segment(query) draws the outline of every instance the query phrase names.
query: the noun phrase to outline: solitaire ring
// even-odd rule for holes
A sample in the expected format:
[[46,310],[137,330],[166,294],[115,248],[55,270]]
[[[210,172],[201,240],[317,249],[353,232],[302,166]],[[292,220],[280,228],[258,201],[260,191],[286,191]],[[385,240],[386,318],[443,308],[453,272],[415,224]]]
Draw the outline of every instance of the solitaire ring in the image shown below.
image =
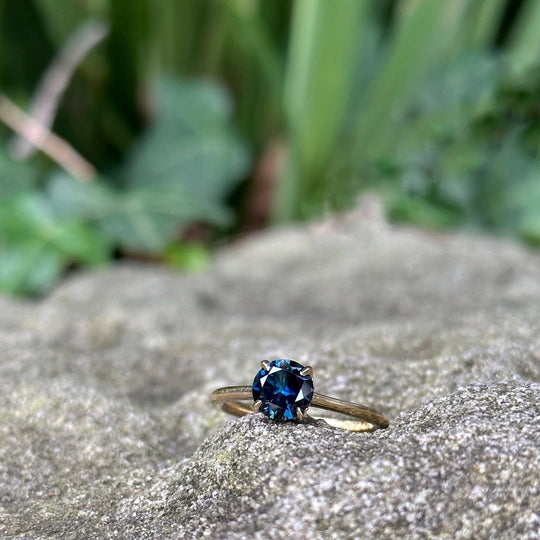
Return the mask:
[[[288,359],[279,359],[271,361],[262,361],[261,366],[254,379],[252,386],[230,386],[217,389],[211,394],[211,401],[225,412],[239,417],[255,412],[259,412],[276,421],[287,421],[310,422],[321,419],[333,426],[357,432],[374,431],[374,430],[389,427],[389,420],[386,415],[372,408],[314,392],[313,377],[313,368]],[[353,419],[344,419],[312,417],[306,413],[310,407],[339,413]],[[253,400],[252,406],[242,403]]]

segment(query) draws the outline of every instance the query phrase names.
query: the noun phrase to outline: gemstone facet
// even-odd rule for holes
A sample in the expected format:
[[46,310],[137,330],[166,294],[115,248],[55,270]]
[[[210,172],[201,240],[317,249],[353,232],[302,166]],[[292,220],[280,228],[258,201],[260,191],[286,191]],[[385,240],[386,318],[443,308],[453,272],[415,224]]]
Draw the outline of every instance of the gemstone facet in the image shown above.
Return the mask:
[[298,409],[303,414],[312,402],[314,388],[312,378],[310,374],[303,375],[300,373],[304,366],[294,361],[287,359],[279,359],[268,362],[268,370],[264,367],[259,370],[255,377],[252,387],[252,391],[254,402],[261,401],[260,412],[273,419],[279,421],[294,420],[297,416]]

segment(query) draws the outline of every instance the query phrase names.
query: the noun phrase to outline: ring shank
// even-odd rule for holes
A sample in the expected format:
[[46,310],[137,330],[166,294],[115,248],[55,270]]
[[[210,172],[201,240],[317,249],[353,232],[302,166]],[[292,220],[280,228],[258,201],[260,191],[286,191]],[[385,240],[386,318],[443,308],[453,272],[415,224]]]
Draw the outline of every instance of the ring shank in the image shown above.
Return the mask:
[[[321,418],[331,425],[352,431],[358,432],[373,431],[380,428],[388,428],[389,420],[387,416],[373,408],[327,396],[315,392],[311,403],[310,408],[318,408],[342,414],[353,418],[354,420],[345,420],[316,416],[312,418]],[[231,386],[217,389],[212,393],[211,398],[212,403],[231,415],[240,417],[253,412],[252,406],[241,402],[252,401],[252,390],[250,386]]]

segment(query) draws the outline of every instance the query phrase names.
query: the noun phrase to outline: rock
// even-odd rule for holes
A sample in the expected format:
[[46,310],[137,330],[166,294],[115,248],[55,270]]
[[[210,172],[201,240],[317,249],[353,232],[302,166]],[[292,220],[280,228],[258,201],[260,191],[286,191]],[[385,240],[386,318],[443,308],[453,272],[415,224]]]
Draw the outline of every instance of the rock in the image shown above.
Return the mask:
[[260,537],[281,538],[286,531],[303,538],[312,535],[324,538],[409,538],[433,536],[480,538],[524,538],[540,525],[533,503],[538,501],[538,472],[540,465],[538,446],[538,387],[529,382],[510,380],[499,383],[470,385],[442,398],[432,400],[396,419],[392,430],[379,431],[372,435],[351,434],[322,426],[276,425],[256,416],[229,423],[206,441],[186,465],[173,467],[162,473],[162,480],[149,489],[144,498],[131,499],[119,509],[120,516],[136,516],[136,526],[127,530],[136,535],[145,530],[159,530],[164,536],[227,538],[233,533],[248,538]]
[[[40,303],[0,299],[0,536],[7,538],[318,538],[444,537],[459,538],[538,538],[540,534],[540,434],[540,256],[503,240],[391,228],[361,212],[313,226],[271,231],[223,250],[208,273],[186,276],[152,266],[118,266],[97,272],[76,274]],[[251,383],[261,359],[286,356],[313,365],[316,390],[379,408],[391,417],[390,429],[360,435],[319,425],[275,424],[260,415],[231,420],[212,408],[207,397],[216,386]]]

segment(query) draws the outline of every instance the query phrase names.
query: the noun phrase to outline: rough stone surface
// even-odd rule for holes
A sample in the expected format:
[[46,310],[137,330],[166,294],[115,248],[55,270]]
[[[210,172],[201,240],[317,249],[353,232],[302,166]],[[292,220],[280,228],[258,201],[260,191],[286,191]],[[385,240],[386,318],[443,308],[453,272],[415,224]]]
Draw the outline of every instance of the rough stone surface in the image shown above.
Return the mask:
[[[355,214],[309,227],[270,232],[225,249],[206,274],[183,276],[161,268],[127,266],[74,276],[40,304],[0,298],[0,537],[5,538],[369,538],[540,538],[540,478],[540,257],[519,246],[499,240],[391,228],[372,214],[368,205]],[[391,417],[391,428],[371,434],[355,434],[320,425],[275,424],[260,415],[228,420],[208,403],[208,394],[219,385],[250,384],[262,358],[288,357],[314,366],[316,390],[380,408]]]

